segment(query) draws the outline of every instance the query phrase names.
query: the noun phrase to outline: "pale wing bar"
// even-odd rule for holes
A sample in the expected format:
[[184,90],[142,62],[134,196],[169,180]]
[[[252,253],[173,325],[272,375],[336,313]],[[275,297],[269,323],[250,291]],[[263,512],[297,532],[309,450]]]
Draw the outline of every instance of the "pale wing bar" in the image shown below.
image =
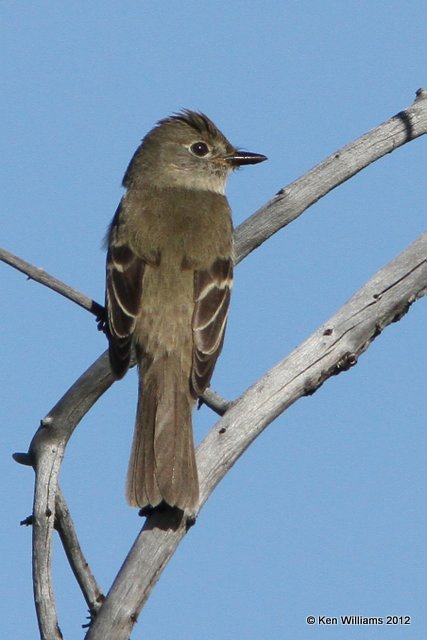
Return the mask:
[[233,270],[232,260],[226,258],[218,258],[207,270],[194,272],[194,291],[195,305],[192,322],[194,343],[191,382],[193,395],[197,397],[202,394],[208,385],[217,359],[221,351],[227,319],[232,284]]
[[135,254],[127,244],[111,244],[107,257],[107,272],[106,303],[108,314],[109,342],[110,346],[109,352],[111,365],[116,377],[121,378],[126,372],[130,362],[132,335],[135,327],[136,318],[140,309],[144,268],[145,262]]

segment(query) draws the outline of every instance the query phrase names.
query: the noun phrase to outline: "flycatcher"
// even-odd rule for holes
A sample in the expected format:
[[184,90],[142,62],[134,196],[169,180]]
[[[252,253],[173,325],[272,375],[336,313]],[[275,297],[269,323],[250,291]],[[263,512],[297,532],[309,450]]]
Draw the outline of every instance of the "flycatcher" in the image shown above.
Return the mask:
[[199,491],[192,428],[192,410],[196,400],[208,386],[223,343],[232,283],[233,263],[233,232],[230,207],[224,194],[227,177],[235,167],[265,161],[265,155],[236,150],[205,114],[185,110],[160,121],[146,136],[132,158],[122,182],[126,190],[109,228],[106,279],[107,330],[111,368],[117,379],[123,377],[129,367],[131,348],[135,348],[139,378],[138,402],[135,429],[127,479],[127,499],[130,505],[142,508],[155,507],[163,503],[194,515],[198,507]]

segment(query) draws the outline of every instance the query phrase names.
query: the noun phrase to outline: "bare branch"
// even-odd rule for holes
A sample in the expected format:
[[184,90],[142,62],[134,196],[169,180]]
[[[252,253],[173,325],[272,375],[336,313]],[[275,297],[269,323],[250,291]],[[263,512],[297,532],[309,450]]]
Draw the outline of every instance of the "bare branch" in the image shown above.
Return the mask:
[[[357,359],[388,324],[401,318],[415,300],[427,293],[427,234],[424,234],[403,253],[379,272],[366,284],[331,318],[298,348],[267,373],[236,402],[208,434],[197,450],[197,463],[200,474],[201,507],[219,482],[258,435],[279,415],[300,397],[314,392],[330,377],[346,370],[357,363]],[[118,575],[97,617],[88,632],[86,640],[127,639],[138,614],[166,564],[186,532],[183,522],[176,528],[168,528],[164,514],[155,514],[148,518]]]
[[380,158],[427,132],[427,91],[419,89],[415,103],[377,127],[331,155],[294,182],[279,191],[275,197],[241,224],[236,230],[236,263],[240,261],[272,235],[294,220],[308,208],[329,192]]
[[16,256],[4,249],[0,247],[0,260],[6,263],[25,274],[31,279],[44,285],[89,311],[98,318],[101,318],[104,312],[104,307],[98,303],[92,300],[56,278],[40,268],[36,267]]
[[219,415],[222,416],[229,409],[232,404],[232,402],[225,399],[216,392],[209,388],[203,393],[203,394],[200,398],[200,404],[205,404]]
[[357,363],[358,358],[387,325],[401,319],[413,302],[427,293],[427,232],[409,246],[404,252],[376,274],[333,316],[302,344],[274,367],[243,395],[208,434],[198,449],[197,462],[202,474],[200,485],[202,505],[228,470],[258,435],[279,415],[299,398],[314,393],[327,379],[344,371]]
[[104,596],[94,577],[84,556],[77,537],[69,510],[59,486],[58,487],[56,497],[55,527],[58,532],[72,570],[84,596],[91,615],[92,620],[104,601]]
[[187,531],[184,519],[174,511],[156,512],[149,517],[131,549],[116,579],[113,584],[101,609],[88,631],[85,640],[127,640],[141,610],[151,591],[157,582],[163,570],[175,551],[177,546]]
[[[62,639],[62,634],[59,628],[56,611],[56,607],[52,582],[52,546],[51,542],[54,523],[55,499],[59,470],[63,455],[63,449],[59,447],[48,438],[39,438],[38,443],[37,455],[33,457],[35,469],[35,487],[32,522],[33,551],[32,555],[33,571],[33,583],[34,597],[41,638],[43,640],[57,640]],[[50,486],[53,490],[49,491]]]
[[[35,602],[41,638],[51,640],[62,637],[58,626],[52,584],[51,560],[52,556],[52,535],[55,519],[56,498],[58,491],[58,476],[66,445],[79,421],[114,380],[108,364],[108,355],[105,353],[78,379],[41,423],[30,444],[29,455],[35,469],[35,493],[33,511],[33,577]],[[25,457],[18,456],[22,460],[25,464]]]

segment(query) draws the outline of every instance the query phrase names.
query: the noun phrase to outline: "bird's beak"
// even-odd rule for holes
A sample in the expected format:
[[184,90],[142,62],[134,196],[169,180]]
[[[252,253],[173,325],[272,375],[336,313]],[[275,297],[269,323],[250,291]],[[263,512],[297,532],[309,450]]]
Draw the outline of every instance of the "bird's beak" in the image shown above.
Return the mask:
[[234,167],[250,164],[256,164],[267,160],[266,156],[261,154],[245,151],[240,151],[236,150],[231,154],[228,155],[223,158],[224,161]]

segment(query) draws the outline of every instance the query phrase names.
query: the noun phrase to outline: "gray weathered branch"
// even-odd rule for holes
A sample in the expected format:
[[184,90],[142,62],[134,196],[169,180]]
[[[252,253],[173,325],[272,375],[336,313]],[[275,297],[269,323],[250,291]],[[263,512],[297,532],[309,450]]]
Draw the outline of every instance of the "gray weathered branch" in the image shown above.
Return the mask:
[[71,287],[48,273],[43,269],[32,265],[6,250],[0,247],[0,260],[20,271],[29,277],[28,278],[44,285],[89,311],[98,317],[102,316],[104,310],[103,306],[77,291]]
[[[58,476],[66,445],[78,423],[96,401],[114,381],[108,362],[108,356],[105,351],[95,362],[70,388],[41,423],[30,444],[29,457],[35,469],[35,493],[33,509],[33,584],[37,615],[42,640],[55,640],[62,637],[59,630],[53,593],[51,564],[52,554],[52,534],[56,518],[61,521],[61,511],[56,514],[56,497],[58,493]],[[67,525],[64,519],[59,525],[63,528]],[[15,458],[19,461],[22,455],[18,454]]]
[[297,180],[280,190],[276,196],[246,220],[238,227],[236,235],[236,262],[240,261],[272,235],[294,220],[322,197],[335,188],[352,177],[375,161],[417,137],[427,133],[427,90],[419,89],[414,103],[388,120],[331,155]]
[[104,596],[92,573],[81,549],[71,516],[69,510],[59,486],[57,490],[55,508],[55,527],[60,537],[72,570],[84,596],[90,612],[91,620],[96,615],[104,600]]

